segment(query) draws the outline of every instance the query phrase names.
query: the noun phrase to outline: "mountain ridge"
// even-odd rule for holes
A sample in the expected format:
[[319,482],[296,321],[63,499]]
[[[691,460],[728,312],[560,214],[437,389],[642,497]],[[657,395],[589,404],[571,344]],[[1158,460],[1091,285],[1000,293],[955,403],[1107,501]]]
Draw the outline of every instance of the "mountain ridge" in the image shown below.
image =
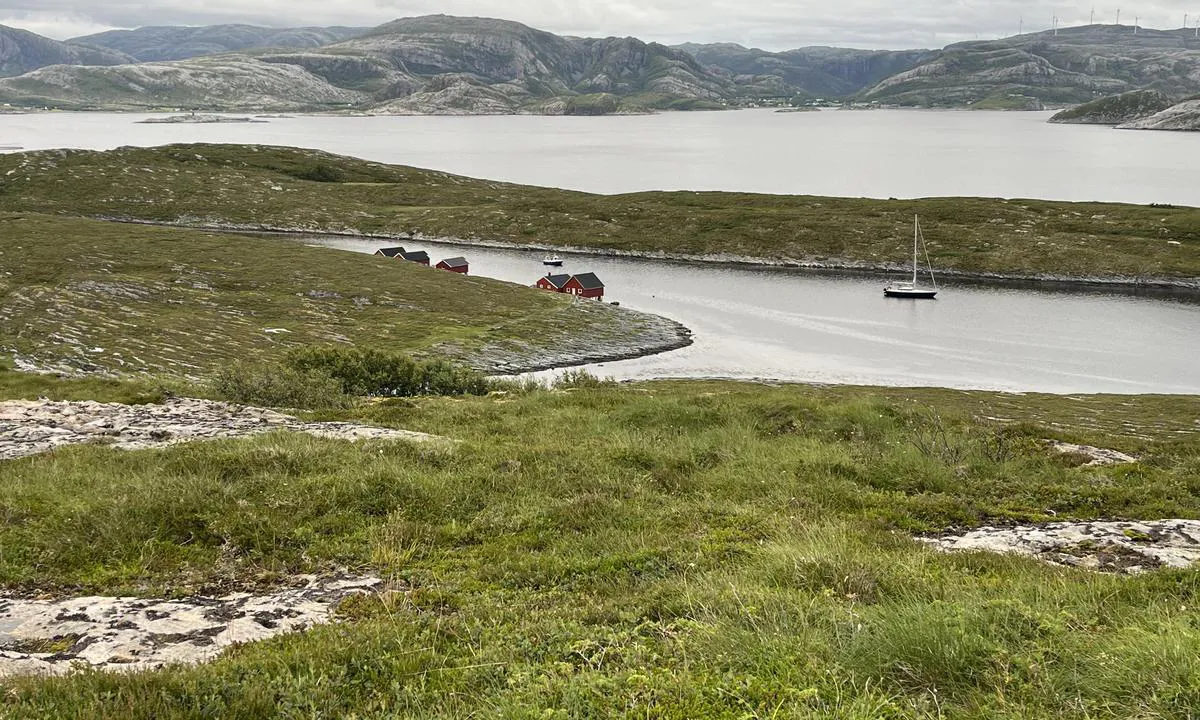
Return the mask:
[[21,29],[0,25],[0,77],[17,76],[48,65],[85,65],[108,66],[133,62],[132,58],[122,53],[102,48],[95,48],[58,41]]
[[[169,40],[173,54],[209,53],[176,60],[154,61],[137,70],[127,70],[136,56],[98,47],[51,41],[24,31],[0,33],[0,59],[11,78],[0,80],[0,102],[71,109],[322,110],[417,114],[645,112],[662,109],[713,109],[751,105],[794,105],[837,101],[889,106],[1033,109],[1064,107],[1136,90],[1150,90],[1176,100],[1200,93],[1200,41],[1181,31],[1140,31],[1124,26],[1094,25],[949,45],[940,50],[871,50],[818,46],[771,52],[730,43],[664,45],[631,37],[590,38],[558,35],[506,19],[428,15],[397,19],[373,28],[264,28],[255,26],[155,27],[85,36],[76,40],[120,45],[142,57],[165,54],[161,44]],[[54,68],[24,69],[53,60]],[[264,47],[261,43],[289,44],[295,47]]]
[[316,27],[271,28],[244,24],[222,24],[196,27],[178,26],[147,26],[129,30],[114,30],[72,38],[66,42],[71,44],[103,48],[122,53],[140,62],[180,60],[205,55],[259,48],[314,48],[347,39],[370,29],[341,26]]

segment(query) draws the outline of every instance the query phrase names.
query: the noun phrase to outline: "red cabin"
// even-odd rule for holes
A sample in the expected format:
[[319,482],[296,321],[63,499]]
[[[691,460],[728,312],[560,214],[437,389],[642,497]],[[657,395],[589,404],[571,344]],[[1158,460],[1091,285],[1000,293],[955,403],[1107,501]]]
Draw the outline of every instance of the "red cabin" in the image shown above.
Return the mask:
[[404,247],[395,247],[381,248],[375,251],[373,255],[393,258],[402,257],[405,252]]
[[467,274],[469,268],[467,260],[463,257],[455,257],[453,258],[443,259],[436,264],[435,268],[463,274]]
[[535,285],[537,288],[558,292],[565,292],[564,287],[573,276],[566,274],[558,274],[560,275],[547,274],[545,277],[539,278]]
[[572,275],[563,287],[562,291],[571,294],[581,297],[591,298],[599,300],[603,298],[604,292],[604,285],[595,274],[591,272]]

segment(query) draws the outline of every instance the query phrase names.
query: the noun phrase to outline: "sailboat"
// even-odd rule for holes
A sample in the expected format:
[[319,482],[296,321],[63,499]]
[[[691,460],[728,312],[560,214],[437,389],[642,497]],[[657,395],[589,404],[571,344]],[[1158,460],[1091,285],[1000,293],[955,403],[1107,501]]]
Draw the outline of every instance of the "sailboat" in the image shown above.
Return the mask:
[[[887,285],[884,289],[884,296],[893,297],[919,299],[934,299],[938,290],[926,248],[925,250],[923,235],[920,228],[918,217],[914,215],[913,273],[911,282],[897,282]],[[922,286],[918,284],[918,243],[924,251],[929,272],[931,286]]]

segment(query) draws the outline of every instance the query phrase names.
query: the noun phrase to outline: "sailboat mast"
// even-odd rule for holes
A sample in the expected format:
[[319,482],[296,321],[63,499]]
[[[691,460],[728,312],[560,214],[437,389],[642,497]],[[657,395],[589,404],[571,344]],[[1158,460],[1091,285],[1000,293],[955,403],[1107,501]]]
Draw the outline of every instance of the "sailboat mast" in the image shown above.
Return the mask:
[[918,249],[917,247],[919,228],[917,215],[914,215],[914,238],[913,261],[913,273],[912,284],[915,286],[917,282],[917,255]]

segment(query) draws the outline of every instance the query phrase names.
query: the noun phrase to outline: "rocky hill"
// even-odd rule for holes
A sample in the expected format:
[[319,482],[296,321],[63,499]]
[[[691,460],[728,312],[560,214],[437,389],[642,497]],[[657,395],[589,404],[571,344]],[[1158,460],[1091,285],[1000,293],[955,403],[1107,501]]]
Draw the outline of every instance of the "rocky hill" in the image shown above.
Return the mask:
[[0,83],[0,101],[61,107],[125,109],[175,107],[215,110],[352,108],[359,111],[433,114],[619,112],[723,106],[721,102],[737,94],[733,80],[710,73],[686,52],[631,38],[578,38],[557,36],[513,22],[489,19],[430,16],[393,21],[349,40],[299,52],[255,51],[161,63],[144,63],[132,68],[48,68]]
[[1121,129],[1141,129],[1191,131],[1200,131],[1200,99],[1193,99],[1174,105],[1151,116],[1117,126]]
[[1048,120],[1052,123],[1118,125],[1131,122],[1151,116],[1172,106],[1174,102],[1163,93],[1152,90],[1140,90],[1099,99],[1058,112]]
[[110,49],[129,56],[138,61],[165,61],[186,59],[192,57],[258,48],[293,48],[306,49],[331,44],[366,32],[369,28],[332,27],[271,28],[237,24],[226,24],[200,27],[160,26],[144,27],[132,30],[115,30],[70,39],[70,43]]
[[1064,105],[1091,101],[1099,97],[1141,89],[1158,90],[1172,96],[1186,96],[1200,91],[1200,43],[1189,30],[1159,31],[1140,29],[1136,34],[1131,26],[1093,25],[1016,36],[994,41],[978,41],[953,44],[911,69],[886,79],[861,95],[863,99],[912,106],[960,106],[1026,108],[1041,104]]
[[361,102],[364,94],[334,86],[296,65],[267,63],[243,56],[227,55],[192,59],[176,63],[146,63],[108,67],[48,66],[19,77],[0,80],[0,98],[15,104],[56,106],[71,109],[134,110],[152,108],[207,108],[235,111],[292,111],[341,108]]
[[695,57],[702,65],[726,73],[740,85],[780,89],[780,94],[799,94],[823,98],[838,98],[853,95],[897,73],[908,70],[933,55],[933,50],[877,51],[827,47],[808,47],[774,53],[730,43],[690,44],[676,46]]
[[57,64],[74,65],[92,65],[109,66],[132,62],[132,58],[120,52],[102,48],[87,47],[56,41],[27,31],[0,25],[0,77],[16,76],[44,66]]
[[[623,98],[626,107],[667,107],[696,100],[719,101],[734,94],[733,82],[710,73],[685,52],[632,38],[579,38],[559,36],[510,21],[437,15],[402,19],[381,26],[357,38],[327,47],[322,52],[386,59],[396,70],[429,80],[441,75],[467,76],[483,86],[510,85],[497,91],[509,99],[510,112],[519,110],[534,102],[605,92]],[[413,92],[439,92],[444,80],[434,86],[419,88]],[[437,105],[425,108],[436,111]]]

